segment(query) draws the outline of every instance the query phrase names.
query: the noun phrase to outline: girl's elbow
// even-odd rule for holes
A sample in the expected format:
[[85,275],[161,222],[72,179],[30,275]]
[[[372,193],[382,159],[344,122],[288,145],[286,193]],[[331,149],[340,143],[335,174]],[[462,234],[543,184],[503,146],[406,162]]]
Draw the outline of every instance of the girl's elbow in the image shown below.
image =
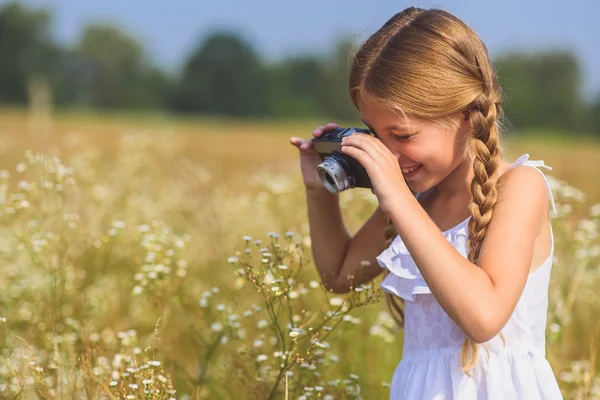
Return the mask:
[[487,330],[473,330],[472,332],[466,333],[465,331],[465,335],[473,342],[477,344],[483,344],[495,337],[498,332],[495,332]]
[[487,316],[480,318],[472,324],[464,332],[467,337],[472,341],[477,344],[482,344],[487,342],[492,339],[499,334],[501,330],[504,325],[498,318],[495,318],[491,315],[487,315]]

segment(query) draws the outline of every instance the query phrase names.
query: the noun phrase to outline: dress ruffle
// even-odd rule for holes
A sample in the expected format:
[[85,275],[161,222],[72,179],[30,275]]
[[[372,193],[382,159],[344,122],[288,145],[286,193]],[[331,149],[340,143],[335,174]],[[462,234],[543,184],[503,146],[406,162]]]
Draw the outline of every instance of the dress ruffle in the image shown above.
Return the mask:
[[[385,278],[380,285],[382,289],[409,301],[415,301],[415,295],[422,294],[431,294],[430,290],[402,239],[397,235],[388,248],[375,258],[382,268],[387,268],[390,272]],[[442,233],[451,244],[464,256],[466,256],[469,217],[454,227]]]

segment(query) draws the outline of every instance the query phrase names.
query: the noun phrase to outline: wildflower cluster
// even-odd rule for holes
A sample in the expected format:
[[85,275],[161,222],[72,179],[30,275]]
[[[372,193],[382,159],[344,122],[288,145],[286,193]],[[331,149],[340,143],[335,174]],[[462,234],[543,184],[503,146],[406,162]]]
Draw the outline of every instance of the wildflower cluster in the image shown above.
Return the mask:
[[[274,232],[268,232],[269,239],[267,244],[244,235],[245,248],[228,259],[236,277],[246,279],[262,298],[264,305],[264,314],[247,310],[244,315],[267,315],[256,322],[257,336],[252,345],[239,347],[240,355],[253,360],[256,365],[256,375],[251,375],[240,370],[240,377],[247,384],[259,382],[260,391],[266,391],[271,398],[281,391],[285,380],[286,393],[301,396],[331,396],[339,389],[348,395],[352,394],[360,398],[360,389],[353,380],[340,385],[325,381],[322,374],[332,362],[337,362],[338,356],[326,354],[331,345],[327,340],[335,329],[342,324],[353,325],[360,324],[360,320],[350,314],[353,309],[379,301],[381,292],[370,284],[357,287],[345,296],[334,296],[320,283],[314,280],[307,281],[299,276],[305,263],[302,238],[290,231],[283,236]],[[271,336],[261,331],[266,328],[270,331]]]
[[59,158],[26,151],[27,163],[20,163],[16,166],[14,176],[7,170],[0,170],[0,224],[11,225],[13,249],[29,251],[34,262],[42,263],[47,267],[52,267],[51,263],[47,258],[48,254],[53,253],[57,247],[62,247],[61,238],[70,231],[76,228],[79,215],[73,210],[74,205],[70,198],[75,186],[75,181],[72,168],[66,167]]
[[101,377],[106,381],[111,393],[117,397],[123,399],[156,398],[175,399],[176,391],[173,386],[170,374],[163,369],[161,361],[152,359],[148,354],[152,347],[148,347],[143,350],[138,344],[137,332],[133,329],[126,332],[117,332],[116,336],[119,342],[118,347],[119,351],[110,359],[106,357],[97,357],[93,373]]
[[150,224],[145,224],[138,227],[141,247],[145,253],[139,270],[134,277],[136,284],[132,292],[137,295],[144,292],[152,294],[162,291],[173,291],[187,275],[187,262],[183,255],[189,239],[189,235],[178,236],[173,233],[170,227],[163,223],[155,220]]

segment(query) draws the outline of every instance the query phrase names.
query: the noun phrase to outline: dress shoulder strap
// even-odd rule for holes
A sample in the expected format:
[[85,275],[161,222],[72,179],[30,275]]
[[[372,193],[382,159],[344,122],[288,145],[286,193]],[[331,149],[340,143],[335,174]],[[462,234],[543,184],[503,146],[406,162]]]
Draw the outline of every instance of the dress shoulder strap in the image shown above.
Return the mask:
[[514,162],[510,165],[509,169],[513,168],[520,165],[524,165],[531,166],[537,169],[542,175],[544,179],[554,215],[558,214],[557,213],[554,198],[551,187],[550,183],[545,175],[539,168],[544,168],[548,170],[553,170],[550,166],[545,165],[544,160],[529,160],[529,154],[523,154]]

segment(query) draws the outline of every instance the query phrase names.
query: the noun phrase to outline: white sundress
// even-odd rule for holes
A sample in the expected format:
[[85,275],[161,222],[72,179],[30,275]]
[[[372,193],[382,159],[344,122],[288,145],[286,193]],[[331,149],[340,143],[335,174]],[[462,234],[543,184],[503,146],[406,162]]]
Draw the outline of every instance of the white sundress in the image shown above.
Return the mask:
[[[424,400],[475,399],[502,400],[523,399],[528,400],[545,399],[563,399],[559,387],[550,365],[545,357],[545,335],[548,300],[548,288],[553,259],[554,239],[551,228],[552,243],[550,254],[543,264],[528,276],[526,285],[513,313],[502,331],[506,345],[498,334],[486,343],[489,353],[480,345],[479,361],[470,372],[471,378],[462,371],[460,358],[461,348],[466,337],[462,331],[446,313],[432,295],[429,288],[399,235],[392,242],[377,258],[379,265],[391,271],[380,285],[382,289],[404,299],[405,321],[403,355],[393,375],[390,390],[390,400]],[[469,217],[459,224],[443,233],[449,242],[466,258],[468,253],[467,239]],[[522,165],[552,169],[540,161],[528,161],[529,155],[524,154],[511,164],[510,168]],[[544,177],[553,211],[557,213],[548,181],[542,171],[538,169]]]

